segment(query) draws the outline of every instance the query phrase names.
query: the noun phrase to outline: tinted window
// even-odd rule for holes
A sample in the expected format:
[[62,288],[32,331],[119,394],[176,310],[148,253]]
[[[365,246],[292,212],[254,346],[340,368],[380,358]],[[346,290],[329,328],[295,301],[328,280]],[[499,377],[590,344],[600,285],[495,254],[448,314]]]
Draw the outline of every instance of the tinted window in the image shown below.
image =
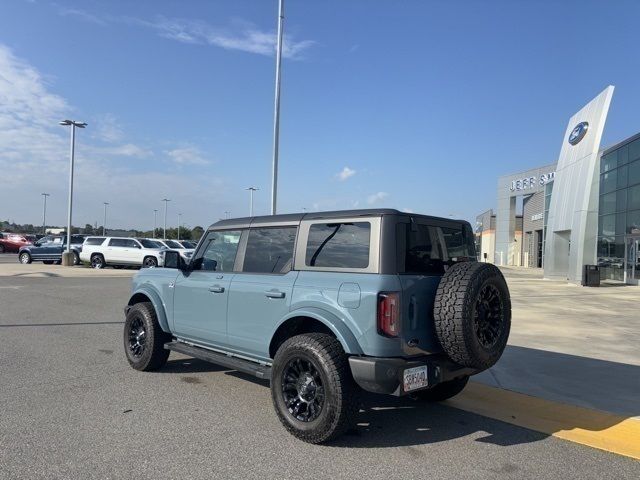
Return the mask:
[[140,239],[139,241],[145,249],[146,248],[162,248],[161,244],[152,240],[146,239]]
[[87,245],[100,245],[104,242],[105,238],[103,237],[98,237],[96,238],[89,238],[84,241],[84,244]]
[[109,246],[114,247],[123,247],[128,246],[127,243],[127,239],[122,239],[114,238],[109,241]]
[[305,262],[307,266],[316,267],[359,268],[367,268],[369,264],[369,256],[371,224],[367,222],[314,224],[310,227],[306,251]]
[[199,255],[202,260],[200,270],[227,272],[233,271],[238,245],[240,239],[241,231],[236,230],[234,231],[223,231],[209,232]]
[[456,227],[441,227],[447,251],[447,256],[451,262],[467,261],[475,258],[475,246],[470,232],[466,232],[468,230],[461,225]]
[[84,237],[72,236],[71,239],[71,243],[74,244],[82,244],[84,241]]
[[180,242],[185,248],[194,249],[195,249],[196,245],[196,243],[187,241],[182,241]]
[[269,273],[287,273],[291,268],[297,227],[284,227],[282,228],[256,228],[249,231],[243,268],[244,272]]
[[[442,260],[442,254],[435,229],[425,225],[420,225],[398,224],[398,241],[406,235],[406,248],[403,253],[400,249],[400,255],[404,255],[404,269],[400,265],[398,271],[406,273],[428,275],[440,275],[444,273],[444,264]],[[400,229],[407,231],[402,233]]]
[[170,240],[166,240],[165,243],[169,248],[176,249],[180,249],[184,248],[182,245],[174,241]]

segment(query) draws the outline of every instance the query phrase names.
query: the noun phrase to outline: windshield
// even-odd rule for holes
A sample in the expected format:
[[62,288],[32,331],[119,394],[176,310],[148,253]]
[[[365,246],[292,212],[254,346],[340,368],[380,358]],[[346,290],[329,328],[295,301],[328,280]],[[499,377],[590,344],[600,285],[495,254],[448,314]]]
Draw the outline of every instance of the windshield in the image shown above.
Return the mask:
[[181,241],[182,245],[186,248],[193,249],[195,249],[196,245],[194,242],[186,241]]
[[158,242],[152,240],[146,239],[139,239],[139,241],[145,249],[146,248],[162,248],[162,245]]
[[167,240],[163,242],[170,248],[175,249],[180,249],[184,248],[183,246],[176,242],[171,240]]

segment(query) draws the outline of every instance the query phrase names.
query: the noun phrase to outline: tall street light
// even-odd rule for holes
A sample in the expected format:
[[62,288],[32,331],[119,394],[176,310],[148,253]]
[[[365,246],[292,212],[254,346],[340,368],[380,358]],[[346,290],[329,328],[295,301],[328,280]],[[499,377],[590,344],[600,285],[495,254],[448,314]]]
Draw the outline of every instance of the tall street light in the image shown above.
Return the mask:
[[158,210],[156,209],[154,209],[154,226],[153,233],[152,237],[155,238],[155,235],[157,227],[157,214]]
[[224,212],[225,214],[225,218],[228,219],[230,218],[230,211],[226,211]]
[[178,224],[177,239],[180,240],[180,233],[181,219],[182,213],[178,213]]
[[43,199],[43,232],[42,230],[43,235],[46,235],[46,213],[47,197],[51,195],[48,193],[42,193]]
[[104,219],[103,224],[102,235],[105,236],[105,232],[107,216],[107,206],[110,204],[107,202],[103,202],[104,206]]
[[164,221],[163,238],[167,239],[166,232],[167,212],[167,208],[168,202],[169,202],[172,200],[165,198],[161,201],[165,202]]
[[69,182],[69,191],[68,210],[67,233],[66,260],[63,254],[63,265],[73,265],[73,259],[71,249],[72,221],[73,184],[74,163],[75,131],[76,128],[85,128],[87,124],[84,122],[80,122],[66,119],[58,123],[64,126],[71,126],[70,149],[70,159]]
[[250,217],[253,217],[253,210],[254,192],[259,190],[259,188],[253,187],[254,186],[246,188],[246,190],[250,191]]
[[275,98],[274,101],[274,122],[273,145],[272,180],[271,205],[271,214],[276,215],[277,195],[278,171],[279,143],[280,102],[281,66],[281,62],[283,38],[284,0],[279,0],[279,10],[277,40],[276,65]]

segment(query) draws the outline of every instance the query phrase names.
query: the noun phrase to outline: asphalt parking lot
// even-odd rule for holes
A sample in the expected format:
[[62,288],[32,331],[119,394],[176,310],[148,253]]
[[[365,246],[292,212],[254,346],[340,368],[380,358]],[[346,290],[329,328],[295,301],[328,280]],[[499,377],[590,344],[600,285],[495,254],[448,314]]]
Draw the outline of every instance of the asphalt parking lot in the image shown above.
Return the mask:
[[[129,279],[113,277],[0,276],[0,406],[0,478],[14,479],[53,478],[327,478],[456,478],[577,478],[640,478],[640,463],[628,458],[597,450],[454,408],[446,405],[422,405],[407,399],[368,395],[356,429],[329,446],[312,446],[294,439],[281,427],[273,411],[267,384],[219,367],[172,354],[167,366],[157,373],[140,373],[129,368],[122,351],[122,308],[129,293]],[[0,270],[5,269],[8,256],[0,256]]]

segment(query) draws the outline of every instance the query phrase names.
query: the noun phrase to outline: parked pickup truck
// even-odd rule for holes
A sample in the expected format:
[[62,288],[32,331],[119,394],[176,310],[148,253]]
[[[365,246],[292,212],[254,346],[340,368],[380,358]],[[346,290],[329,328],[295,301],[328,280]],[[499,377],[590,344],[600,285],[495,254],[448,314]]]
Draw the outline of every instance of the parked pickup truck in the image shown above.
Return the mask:
[[88,237],[85,241],[80,256],[80,261],[87,262],[94,268],[99,269],[109,266],[119,267],[128,266],[137,266],[150,268],[159,266],[163,264],[161,253],[163,247],[156,242],[150,239],[137,239],[126,237]]
[[[21,264],[29,264],[35,261],[41,261],[45,264],[60,264],[62,259],[62,254],[66,249],[66,245],[67,239],[66,235],[48,235],[38,240],[32,245],[20,247],[18,254],[18,259]],[[73,264],[77,266],[80,262],[79,256],[85,237],[84,235],[74,234],[71,237],[71,251],[73,254]]]
[[462,392],[470,376],[492,367],[501,357],[509,335],[511,319],[510,295],[504,277],[496,266],[476,261],[473,232],[468,222],[380,209],[282,215],[222,220],[208,229],[188,263],[177,251],[166,251],[164,268],[141,270],[133,279],[131,295],[125,308],[124,345],[127,359],[134,369],[146,371],[162,368],[171,350],[270,380],[272,403],[281,422],[291,434],[309,443],[322,443],[337,437],[356,421],[361,390],[394,395],[411,395],[420,400],[441,401]]

